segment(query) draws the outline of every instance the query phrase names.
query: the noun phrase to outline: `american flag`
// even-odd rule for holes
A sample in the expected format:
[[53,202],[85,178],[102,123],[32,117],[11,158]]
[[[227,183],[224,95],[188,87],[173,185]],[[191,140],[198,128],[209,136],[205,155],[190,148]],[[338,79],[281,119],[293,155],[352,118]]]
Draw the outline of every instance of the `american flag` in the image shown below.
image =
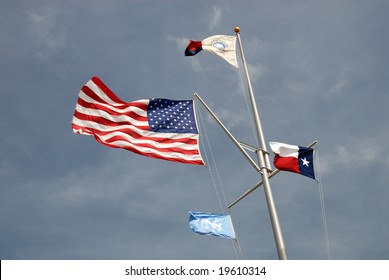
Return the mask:
[[118,98],[98,77],[94,77],[80,90],[71,128],[76,133],[94,136],[97,141],[109,147],[126,149],[144,156],[189,164],[204,165],[199,149],[198,140],[199,136],[195,118],[193,100],[173,100],[157,98],[139,100],[127,103]]

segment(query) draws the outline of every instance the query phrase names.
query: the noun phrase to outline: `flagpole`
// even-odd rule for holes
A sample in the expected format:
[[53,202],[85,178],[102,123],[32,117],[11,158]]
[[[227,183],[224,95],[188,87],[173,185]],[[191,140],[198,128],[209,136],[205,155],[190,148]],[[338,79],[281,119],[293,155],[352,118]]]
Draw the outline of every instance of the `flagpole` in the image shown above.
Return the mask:
[[260,149],[258,149],[257,154],[261,171],[261,175],[266,199],[271,222],[276,245],[279,259],[282,260],[286,260],[287,258],[286,250],[281,229],[272,193],[269,180],[269,172],[271,172],[270,162],[269,158],[269,154],[266,149],[266,145],[263,132],[255,99],[250,80],[240,37],[240,28],[235,26],[234,30],[236,34],[239,45],[245,74],[248,87],[249,95],[251,103],[252,111],[255,123],[257,135],[258,142]]

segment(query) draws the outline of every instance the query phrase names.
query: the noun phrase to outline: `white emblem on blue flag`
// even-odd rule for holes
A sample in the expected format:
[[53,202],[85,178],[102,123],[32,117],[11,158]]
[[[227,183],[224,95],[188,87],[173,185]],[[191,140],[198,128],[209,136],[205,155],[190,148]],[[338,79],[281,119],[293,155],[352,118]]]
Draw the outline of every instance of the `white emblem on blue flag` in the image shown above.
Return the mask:
[[189,225],[191,229],[195,232],[199,234],[206,235],[210,235],[227,238],[235,239],[235,233],[233,228],[232,221],[230,215],[218,214],[214,214],[202,212],[189,212]]

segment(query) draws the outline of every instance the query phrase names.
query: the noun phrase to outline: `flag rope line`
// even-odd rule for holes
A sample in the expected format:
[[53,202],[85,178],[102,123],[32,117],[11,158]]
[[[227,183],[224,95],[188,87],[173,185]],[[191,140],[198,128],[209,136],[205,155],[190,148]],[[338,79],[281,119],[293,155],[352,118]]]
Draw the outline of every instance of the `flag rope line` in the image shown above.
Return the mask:
[[[221,180],[219,171],[218,170],[216,162],[210,142],[204,120],[200,110],[196,111],[199,121],[199,126],[200,132],[204,132],[204,137],[199,137],[201,138],[201,142],[204,148],[205,159],[208,164],[206,166],[208,169],[210,174],[214,189],[216,193],[222,213],[225,214],[225,209],[227,209],[227,201],[224,190]],[[236,232],[234,228],[235,234],[235,238],[232,242],[232,246],[237,259],[243,259],[243,254]],[[208,155],[206,147],[207,145],[212,159],[212,165]],[[221,194],[220,196],[218,189],[218,184],[220,189]],[[221,196],[222,196],[224,201],[224,205],[223,205]],[[216,167],[214,172],[212,166]],[[208,143],[206,146],[204,142]],[[213,173],[217,173],[214,175]],[[232,216],[231,219],[232,221]]]
[[[252,112],[249,104],[248,95],[249,95],[246,91],[246,87],[245,87],[243,79],[244,71],[242,67],[238,69],[240,80],[241,87],[245,101],[247,110],[247,112]],[[253,134],[257,144],[259,140],[255,130],[255,125],[253,120],[250,116],[250,113],[249,114],[249,118]],[[239,59],[241,63],[242,65],[243,63],[242,59],[239,55]]]
[[330,243],[328,230],[327,217],[324,199],[323,185],[322,182],[320,166],[320,160],[319,156],[318,149],[316,149],[316,157],[317,175],[317,179],[319,187],[320,202],[321,208],[322,219],[324,232],[325,243],[327,256],[330,261],[332,259]]
[[[199,120],[199,128],[202,133],[203,131],[204,137],[200,137],[202,144],[204,148],[204,153],[207,164],[206,166],[209,172],[214,189],[216,193],[218,199],[219,205],[224,215],[225,213],[224,208],[219,193],[217,189],[217,185],[215,180],[215,176],[214,176],[212,171],[211,162],[208,155],[207,148],[207,146],[209,150],[212,155],[212,150],[210,144],[210,143],[207,132],[205,128],[204,122],[202,117],[198,109],[197,112],[197,116]],[[213,163],[215,162],[213,158]]]
[[[242,248],[239,241],[238,234],[237,235],[236,231],[234,227],[235,234],[235,238],[236,239],[232,240],[234,248],[234,249],[236,252],[237,259],[242,259],[244,258],[244,254],[243,253]],[[233,223],[232,217],[231,213],[231,210],[229,209],[227,209],[229,216],[230,214],[232,225]]]

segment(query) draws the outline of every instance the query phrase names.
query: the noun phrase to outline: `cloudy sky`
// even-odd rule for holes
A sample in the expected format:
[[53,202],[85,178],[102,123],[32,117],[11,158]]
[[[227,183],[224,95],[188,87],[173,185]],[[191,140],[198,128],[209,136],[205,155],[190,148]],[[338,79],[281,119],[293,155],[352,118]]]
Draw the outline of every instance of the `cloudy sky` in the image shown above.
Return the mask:
[[[264,131],[266,141],[276,141],[304,146],[317,139],[331,255],[332,259],[389,259],[389,151],[388,147],[389,93],[389,2],[384,0],[360,1],[239,1],[117,0],[103,1],[81,0],[16,0],[0,2],[0,77],[1,85],[0,152],[0,259],[234,259],[238,257],[230,240],[194,234],[188,227],[188,211],[225,212],[225,206],[260,180],[260,176],[237,150],[224,133],[201,106],[197,104],[201,122],[202,153],[208,164],[208,168],[156,160],[99,144],[91,137],[74,134],[70,127],[79,89],[93,76],[98,76],[124,101],[156,97],[190,100],[197,91],[239,140],[256,145],[242,72],[212,54],[202,52],[193,57],[184,57],[184,51],[189,39],[200,40],[216,34],[234,35],[233,26],[240,26],[243,45]],[[289,259],[327,259],[319,187],[314,180],[293,173],[281,172],[270,180]],[[278,259],[263,189],[261,188],[232,208],[232,217],[245,259]]]

